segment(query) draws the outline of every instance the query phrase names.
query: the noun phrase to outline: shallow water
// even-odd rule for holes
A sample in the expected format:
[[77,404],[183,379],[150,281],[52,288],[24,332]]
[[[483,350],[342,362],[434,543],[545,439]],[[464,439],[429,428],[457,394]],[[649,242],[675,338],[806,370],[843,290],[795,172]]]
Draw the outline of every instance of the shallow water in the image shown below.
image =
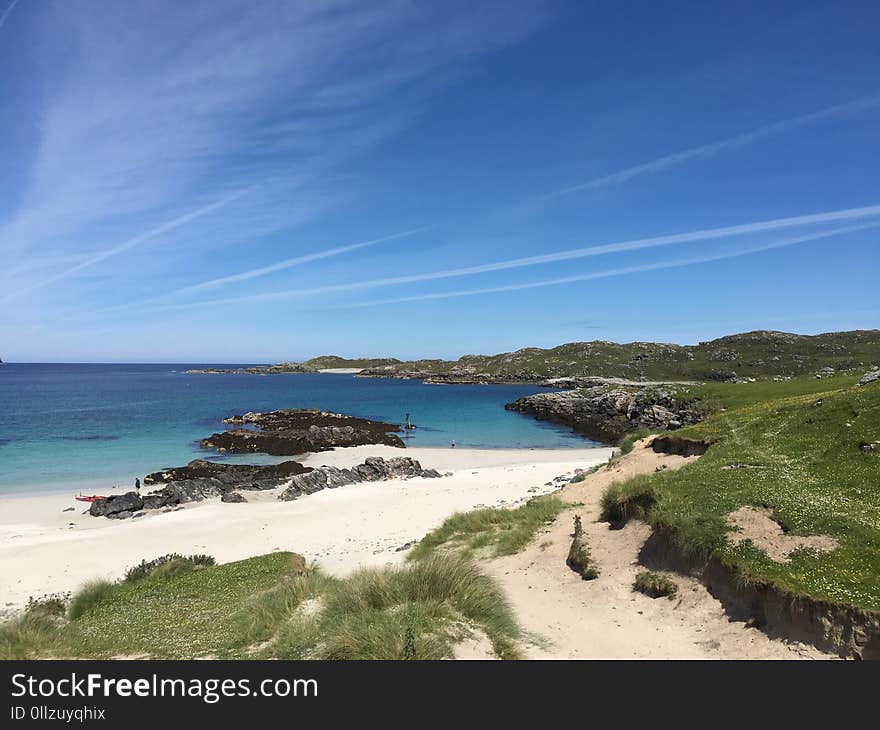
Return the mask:
[[586,446],[590,443],[566,429],[503,410],[504,403],[542,390],[530,386],[426,385],[416,381],[356,378],[349,375],[316,374],[244,375],[186,375],[185,370],[206,365],[123,365],[1,364],[0,373],[0,493],[69,487],[88,490],[89,485],[129,484],[138,475],[201,457],[254,463],[276,459],[254,455],[223,457],[199,449],[198,440],[226,427],[221,419],[236,413],[294,407],[318,408],[401,424],[407,412],[418,427],[406,441],[413,446],[448,446],[452,441],[464,448],[561,448]]

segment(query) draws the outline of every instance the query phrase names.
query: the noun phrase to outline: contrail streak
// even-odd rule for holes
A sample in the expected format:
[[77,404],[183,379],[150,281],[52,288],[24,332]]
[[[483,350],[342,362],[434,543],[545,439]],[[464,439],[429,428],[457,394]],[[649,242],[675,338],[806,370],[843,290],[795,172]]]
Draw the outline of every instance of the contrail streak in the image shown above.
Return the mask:
[[3,27],[7,19],[10,15],[20,0],[12,0],[0,17],[0,28]]
[[111,248],[98,253],[78,264],[29,286],[6,295],[3,299],[8,299],[61,280],[66,279],[84,269],[92,266],[111,257],[135,247],[147,241],[176,229],[192,221],[208,214],[243,196],[247,190],[235,193],[189,213],[162,224],[146,232],[125,241]]
[[361,307],[427,300],[432,300],[522,290],[580,282],[596,279],[671,268],[676,268],[728,259],[796,245],[807,242],[880,226],[880,222],[868,224],[844,227],[823,232],[785,239],[767,244],[720,254],[625,267],[596,272],[525,283],[450,292],[443,292],[359,303],[341,306],[345,308]]
[[213,279],[197,284],[181,288],[167,294],[167,297],[193,292],[259,277],[314,261],[339,255],[381,243],[414,235],[423,232],[428,229],[424,227],[386,236],[287,259],[273,264],[243,272]]
[[309,288],[302,288],[168,306],[183,309],[207,305],[232,304],[254,301],[269,301],[398,285],[485,273],[608,254],[708,240],[712,240],[801,226],[844,221],[852,221],[880,215],[880,205],[869,206],[751,223],[647,238],[568,250],[549,254],[513,259],[475,266],[341,284]]
[[673,153],[645,163],[625,168],[613,173],[579,184],[538,196],[537,200],[545,200],[587,190],[620,185],[640,175],[658,172],[690,160],[712,155],[728,148],[741,146],[841,114],[858,112],[880,104],[880,94],[862,98],[852,102],[833,106],[807,114],[773,123],[726,139]]

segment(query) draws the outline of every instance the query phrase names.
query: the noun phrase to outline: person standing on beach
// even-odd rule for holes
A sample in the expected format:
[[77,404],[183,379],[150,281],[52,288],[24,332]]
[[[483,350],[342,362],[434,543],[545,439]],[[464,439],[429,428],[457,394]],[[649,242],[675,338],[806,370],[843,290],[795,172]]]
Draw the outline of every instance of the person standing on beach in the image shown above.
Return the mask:
[[141,484],[139,478],[136,478],[135,481],[135,489],[138,493],[140,490]]
[[454,439],[451,443],[451,448],[455,448],[455,444],[456,446]]

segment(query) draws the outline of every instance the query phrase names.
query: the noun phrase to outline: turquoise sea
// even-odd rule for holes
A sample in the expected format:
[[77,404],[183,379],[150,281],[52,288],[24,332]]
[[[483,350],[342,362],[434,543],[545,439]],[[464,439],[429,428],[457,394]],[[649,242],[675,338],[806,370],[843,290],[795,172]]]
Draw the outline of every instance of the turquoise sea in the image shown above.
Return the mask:
[[0,493],[46,490],[90,490],[101,486],[132,483],[136,476],[198,458],[255,463],[277,459],[252,455],[225,457],[199,449],[198,440],[226,427],[220,419],[236,413],[294,407],[312,407],[401,424],[407,411],[418,428],[407,441],[412,446],[448,447],[453,440],[461,447],[492,448],[566,448],[587,446],[591,443],[565,429],[503,410],[504,403],[542,390],[529,386],[426,385],[416,381],[356,378],[349,375],[314,374],[248,375],[186,375],[186,369],[210,366],[203,364],[169,365],[27,364],[0,364]]

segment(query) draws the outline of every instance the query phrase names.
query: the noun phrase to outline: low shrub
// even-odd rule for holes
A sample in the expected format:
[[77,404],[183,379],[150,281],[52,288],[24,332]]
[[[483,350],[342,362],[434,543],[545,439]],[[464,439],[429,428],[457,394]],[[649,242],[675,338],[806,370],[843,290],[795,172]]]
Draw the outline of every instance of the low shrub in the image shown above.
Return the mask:
[[148,561],[144,560],[139,564],[128,569],[124,578],[125,582],[134,582],[150,576],[159,577],[168,577],[185,573],[200,567],[214,566],[216,562],[212,556],[199,554],[185,556],[174,552]]
[[652,484],[650,475],[642,475],[623,483],[614,483],[607,488],[601,499],[600,520],[619,526],[633,518],[645,520],[658,501],[657,494]]
[[637,575],[633,585],[633,589],[652,598],[667,597],[672,598],[677,593],[678,587],[676,583],[668,577],[662,574],[649,570],[642,570]]
[[32,615],[55,616],[65,616],[67,609],[67,605],[70,598],[70,593],[59,593],[45,595],[38,598],[30,597],[25,608],[25,612]]
[[586,541],[580,516],[576,515],[574,518],[574,527],[573,538],[567,558],[566,563],[571,569],[580,574],[583,579],[590,580],[597,578],[599,574],[598,570],[592,560],[589,548]]

